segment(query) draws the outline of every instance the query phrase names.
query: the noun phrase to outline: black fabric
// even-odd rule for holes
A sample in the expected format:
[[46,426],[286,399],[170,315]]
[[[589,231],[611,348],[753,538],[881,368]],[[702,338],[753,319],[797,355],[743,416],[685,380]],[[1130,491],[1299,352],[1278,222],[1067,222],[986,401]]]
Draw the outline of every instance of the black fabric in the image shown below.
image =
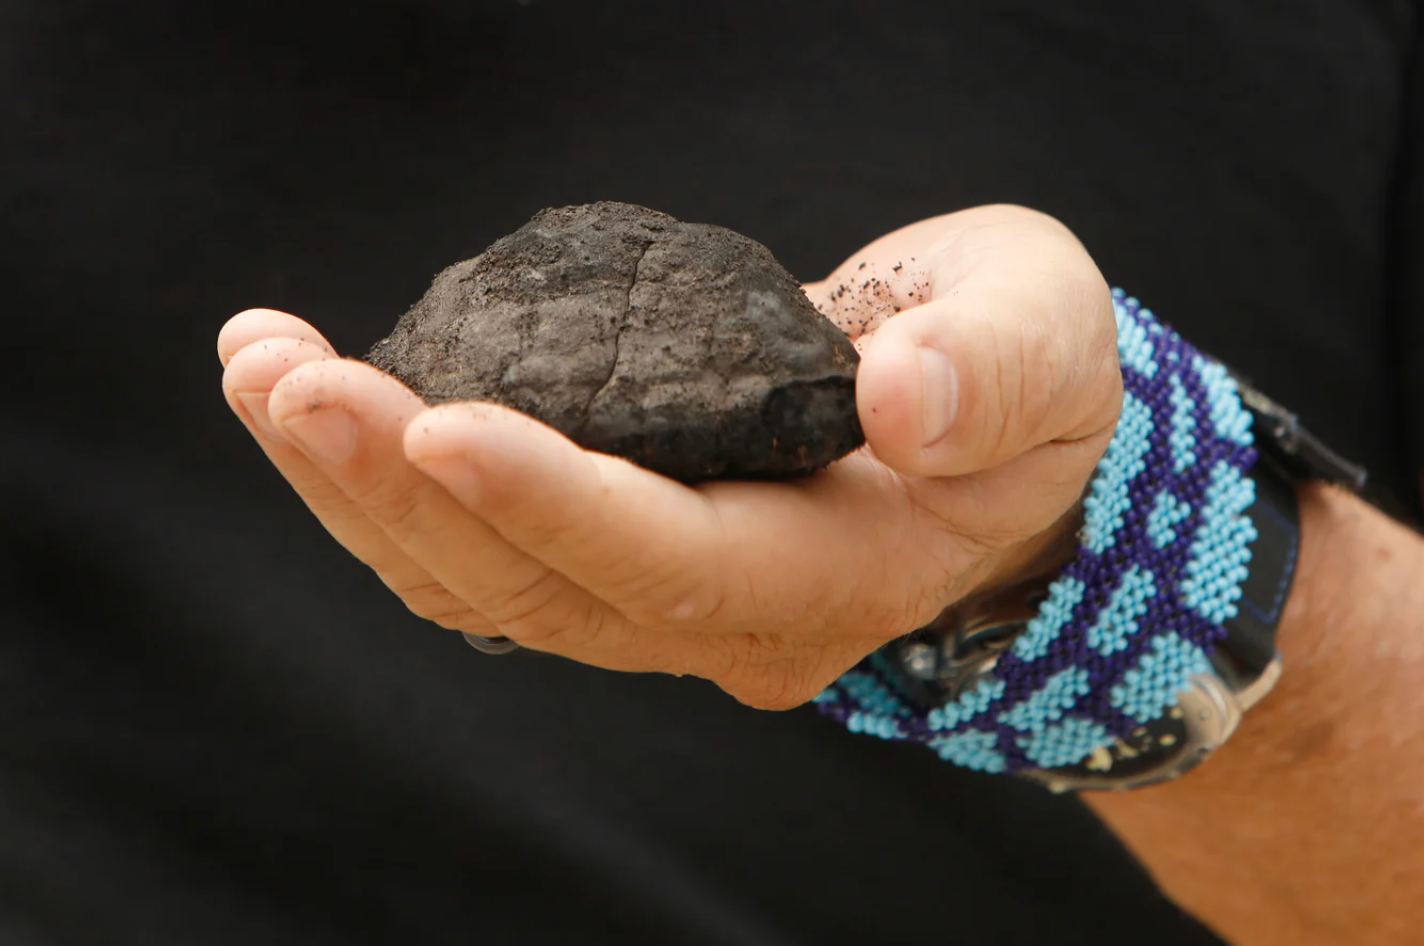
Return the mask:
[[470,255],[544,206],[616,198],[739,229],[767,243],[802,278],[818,278],[865,241],[917,218],[988,201],[1018,201],[1058,215],[1079,233],[1109,277],[1301,414],[1306,423],[1413,504],[1420,457],[1421,233],[1417,19],[1410,3],[1278,0],[994,0],[959,2],[373,2],[2,0],[0,14],[0,297],[6,340],[0,431],[0,943],[19,944],[602,942],[617,943],[1205,943],[1211,938],[1169,906],[1076,801],[953,769],[923,752],[844,734],[808,710],[760,714],[695,681],[611,675],[550,659],[487,658],[411,616],[311,520],[224,408],[212,342],[225,317],[256,304],[308,317],[345,352],[365,351],[445,264]]

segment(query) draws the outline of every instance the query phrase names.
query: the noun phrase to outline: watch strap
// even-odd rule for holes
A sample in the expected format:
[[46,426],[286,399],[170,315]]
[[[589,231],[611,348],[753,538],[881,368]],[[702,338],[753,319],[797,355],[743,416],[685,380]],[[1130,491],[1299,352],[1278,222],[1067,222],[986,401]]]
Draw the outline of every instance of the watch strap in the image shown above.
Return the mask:
[[1091,482],[1077,551],[1021,633],[971,688],[927,712],[909,697],[885,652],[877,652],[838,680],[817,699],[822,711],[854,731],[926,744],[950,762],[990,772],[1044,770],[1075,764],[1169,715],[1196,677],[1213,673],[1211,654],[1228,636],[1227,621],[1237,616],[1257,531],[1249,511],[1256,498],[1253,414],[1243,407],[1234,378],[1222,365],[1199,352],[1120,289],[1113,294],[1125,394],[1118,429]]
[[1249,512],[1257,535],[1250,545],[1251,555],[1248,574],[1241,583],[1236,614],[1225,622],[1227,633],[1220,647],[1244,674],[1254,680],[1277,658],[1276,633],[1295,575],[1300,546],[1300,515],[1295,483],[1288,479],[1271,460],[1262,457],[1251,471],[1257,496]]

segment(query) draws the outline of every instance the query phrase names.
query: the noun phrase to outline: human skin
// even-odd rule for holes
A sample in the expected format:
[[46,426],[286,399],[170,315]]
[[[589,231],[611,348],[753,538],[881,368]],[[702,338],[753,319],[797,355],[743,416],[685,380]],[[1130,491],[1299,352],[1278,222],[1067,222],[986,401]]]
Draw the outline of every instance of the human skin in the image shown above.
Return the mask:
[[[869,445],[804,482],[679,485],[613,457],[589,453],[527,417],[486,403],[426,407],[399,383],[361,362],[340,359],[314,327],[288,314],[250,309],[225,325],[218,342],[228,403],[333,537],[374,570],[414,613],[454,630],[511,637],[523,645],[611,669],[698,675],[754,707],[798,706],[883,643],[926,623],[955,599],[1045,569],[1075,526],[1075,506],[1113,431],[1122,397],[1108,287],[1086,251],[1061,223],[1020,207],[986,207],[921,221],[868,245],[807,295],[854,337],[862,353],[856,403]],[[1424,740],[1421,731],[1424,635],[1414,626],[1424,548],[1416,537],[1347,496],[1312,488],[1304,492],[1301,573],[1278,635],[1288,674],[1224,750],[1176,784],[1089,800],[1175,899],[1233,941],[1244,944],[1404,943],[1420,923],[1420,855],[1424,847]]]
[[[1122,390],[1109,290],[1085,250],[1059,222],[1022,208],[989,207],[924,221],[879,240],[842,268],[862,282],[879,272],[889,287],[868,298],[832,300],[839,276],[812,290],[829,315],[864,325],[856,405],[870,445],[812,477],[789,483],[714,482],[690,489],[616,458],[582,451],[549,427],[490,403],[426,407],[400,383],[363,363],[337,358],[316,330],[291,316],[259,309],[236,316],[219,335],[227,397],[269,456],[337,540],[374,569],[416,614],[462,631],[511,637],[525,646],[612,669],[698,675],[754,707],[788,708],[808,701],[864,655],[928,620],[962,594],[1022,571],[1076,502],[1115,425]],[[941,363],[945,390],[927,397],[921,389],[920,362]]]
[[1176,782],[1121,794],[1089,793],[1085,800],[1145,863],[1163,890],[1229,940],[1247,946],[1318,946],[1419,943],[1424,925],[1424,619],[1424,543],[1417,534],[1337,489],[1316,485],[1302,490],[1302,547],[1298,576],[1276,637],[1286,671],[1272,693],[1246,716],[1236,735],[1206,763]]

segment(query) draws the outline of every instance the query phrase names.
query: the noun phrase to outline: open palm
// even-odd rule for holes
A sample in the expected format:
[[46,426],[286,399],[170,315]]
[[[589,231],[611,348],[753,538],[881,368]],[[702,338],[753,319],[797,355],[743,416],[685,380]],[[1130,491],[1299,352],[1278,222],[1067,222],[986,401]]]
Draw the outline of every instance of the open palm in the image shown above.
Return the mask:
[[807,294],[846,330],[862,351],[856,402],[868,445],[810,478],[784,483],[715,482],[689,488],[617,458],[582,450],[553,429],[511,410],[484,402],[429,407],[403,385],[362,362],[339,358],[317,330],[292,315],[252,309],[229,320],[218,338],[227,400],[272,461],[334,537],[371,568],[417,614],[448,628],[496,637],[606,668],[705,676],[745,703],[770,709],[799,705],[881,644],[928,622],[945,606],[971,591],[1010,580],[1031,566],[1062,530],[1115,426],[1122,394],[1109,289],[1081,245],[1057,221],[1020,207],[984,207],[923,221],[876,240]]

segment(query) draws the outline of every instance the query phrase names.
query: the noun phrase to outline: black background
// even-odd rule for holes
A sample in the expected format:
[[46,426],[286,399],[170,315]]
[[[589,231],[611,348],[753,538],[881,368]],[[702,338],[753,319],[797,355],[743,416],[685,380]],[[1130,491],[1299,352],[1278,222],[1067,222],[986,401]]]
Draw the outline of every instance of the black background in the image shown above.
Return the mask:
[[1077,802],[953,769],[923,751],[848,736],[810,711],[758,714],[699,682],[611,675],[550,659],[483,659],[448,632],[420,624],[313,522],[224,407],[213,343],[224,319],[247,306],[282,307],[314,322],[342,351],[364,352],[447,263],[472,255],[544,206],[615,198],[738,229],[768,244],[800,278],[818,278],[866,241],[913,220],[988,201],[1015,201],[1051,212],[1075,229],[1106,272],[1203,347],[1242,368],[1415,508],[1424,350],[1417,12],[1411,3],[1321,0],[877,2],[306,2],[222,4],[0,0],[0,384],[0,942],[10,944],[590,942],[769,943],[1205,943],[1211,939],[1164,902]]

